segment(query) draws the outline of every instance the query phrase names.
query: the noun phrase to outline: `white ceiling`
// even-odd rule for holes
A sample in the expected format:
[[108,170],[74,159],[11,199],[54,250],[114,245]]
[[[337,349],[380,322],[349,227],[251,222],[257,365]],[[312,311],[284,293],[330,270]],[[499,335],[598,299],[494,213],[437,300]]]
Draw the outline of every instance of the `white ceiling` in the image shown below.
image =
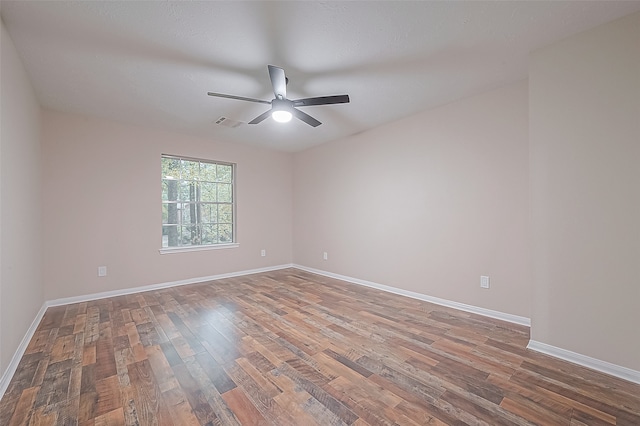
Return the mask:
[[[334,139],[355,134],[399,118],[470,95],[477,94],[526,77],[529,52],[570,35],[640,10],[640,2],[597,1],[441,2],[273,2],[13,1],[2,0],[0,9],[4,23],[24,63],[42,106],[52,109],[93,115],[128,123],[198,135],[210,139],[252,144],[287,151],[297,151]],[[207,91],[271,100],[273,96],[266,64],[283,67],[289,78],[288,99],[348,93],[352,99],[350,104],[306,107],[302,109],[324,123],[315,129],[297,120],[284,125],[268,119],[257,125],[244,124],[235,129],[214,124],[221,115],[245,123],[268,109],[267,105],[206,96]]]

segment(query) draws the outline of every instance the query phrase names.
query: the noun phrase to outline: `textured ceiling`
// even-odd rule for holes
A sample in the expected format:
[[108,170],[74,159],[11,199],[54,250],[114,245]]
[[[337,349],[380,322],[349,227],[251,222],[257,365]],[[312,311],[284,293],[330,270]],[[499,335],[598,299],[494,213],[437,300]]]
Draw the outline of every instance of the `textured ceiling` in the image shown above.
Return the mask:
[[[149,127],[198,135],[209,139],[245,143],[287,151],[297,151],[334,139],[355,134],[399,118],[470,95],[477,94],[526,77],[529,52],[570,35],[639,10],[640,2],[593,1],[547,2],[278,2],[8,1],[2,0],[0,9],[4,23],[21,56],[42,106],[52,109],[86,114]],[[221,116],[246,123],[267,109],[268,105],[209,97],[207,91],[271,100],[273,96],[267,71],[267,63],[283,67],[289,77],[288,94],[289,99],[347,93],[352,99],[350,104],[302,108],[324,123],[316,129],[296,120],[284,125],[269,119],[257,125],[243,124],[234,129],[213,123]]]

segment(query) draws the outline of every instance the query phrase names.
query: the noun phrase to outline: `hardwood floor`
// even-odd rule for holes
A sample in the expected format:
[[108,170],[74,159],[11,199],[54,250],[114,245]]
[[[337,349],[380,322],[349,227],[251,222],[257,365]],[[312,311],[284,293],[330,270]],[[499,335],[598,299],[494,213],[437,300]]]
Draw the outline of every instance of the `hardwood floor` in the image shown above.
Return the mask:
[[51,308],[46,312],[0,405],[0,425],[343,425],[440,425],[447,424],[526,425],[598,425],[603,424],[640,425],[640,386],[524,349],[529,337],[527,328],[291,269]]

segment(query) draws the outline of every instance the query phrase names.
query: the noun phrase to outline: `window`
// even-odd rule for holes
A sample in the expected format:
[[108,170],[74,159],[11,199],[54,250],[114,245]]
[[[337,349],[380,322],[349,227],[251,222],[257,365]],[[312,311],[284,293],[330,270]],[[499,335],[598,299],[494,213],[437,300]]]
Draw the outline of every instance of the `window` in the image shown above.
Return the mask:
[[235,164],[163,155],[162,162],[162,248],[191,248],[208,246],[212,248],[235,243],[235,203],[234,184]]

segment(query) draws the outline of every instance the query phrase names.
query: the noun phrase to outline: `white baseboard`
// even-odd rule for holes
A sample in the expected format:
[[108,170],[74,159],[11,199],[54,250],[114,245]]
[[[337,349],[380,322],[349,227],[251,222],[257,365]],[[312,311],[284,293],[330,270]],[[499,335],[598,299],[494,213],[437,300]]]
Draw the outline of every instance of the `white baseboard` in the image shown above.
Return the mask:
[[548,355],[579,365],[617,377],[640,385],[640,371],[633,370],[628,368],[590,357],[574,352],[533,340],[530,340],[526,348]]
[[14,354],[9,364],[0,379],[0,400],[6,391],[24,353],[47,309],[46,301],[39,310]]
[[293,267],[299,269],[312,273],[329,277],[365,286],[408,297],[472,313],[530,327],[531,323],[530,319],[525,317],[510,314],[456,302],[402,289],[355,278],[307,267],[301,265],[293,264]]
[[6,391],[24,353],[46,311],[49,307],[58,306],[89,301],[166,288],[183,285],[199,283],[221,279],[253,274],[273,271],[292,267],[292,263],[274,266],[215,275],[188,279],[125,289],[84,295],[45,301],[33,321],[13,356],[8,366],[0,379],[0,400]]
[[182,280],[155,284],[118,290],[104,292],[51,300],[46,302],[47,306],[58,306],[89,301],[143,292],[184,285],[193,284],[222,279],[273,271],[292,267],[292,264],[280,265],[228,273],[209,276],[193,278]]

